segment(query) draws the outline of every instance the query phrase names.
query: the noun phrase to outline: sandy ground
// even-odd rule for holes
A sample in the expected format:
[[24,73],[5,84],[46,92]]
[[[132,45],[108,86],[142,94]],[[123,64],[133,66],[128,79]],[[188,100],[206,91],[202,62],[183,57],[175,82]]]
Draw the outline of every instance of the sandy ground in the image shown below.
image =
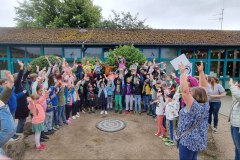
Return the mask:
[[[26,138],[27,148],[24,159],[178,159],[178,150],[174,147],[168,147],[164,145],[163,141],[156,137],[154,134],[156,130],[156,122],[153,118],[146,115],[127,115],[123,114],[121,115],[111,112],[107,116],[103,116],[98,113],[94,114],[81,114],[79,119],[75,120],[69,125],[62,128],[53,135],[50,136],[50,140],[44,144],[47,144],[47,149],[43,151],[36,151],[33,149],[34,141],[34,137],[33,135]],[[213,135],[218,149],[216,151],[217,156],[215,159],[234,159],[234,148],[230,133],[229,124],[226,116],[220,115],[219,132]],[[109,118],[116,118],[127,122],[126,128],[122,131],[110,133],[100,131],[95,127],[97,122]],[[199,159],[213,159],[212,157],[200,153]]]
[[[163,141],[156,137],[154,134],[156,130],[156,123],[154,119],[146,115],[121,115],[113,113],[108,114],[107,117],[103,117],[98,113],[94,114],[81,114],[80,118],[74,121],[68,126],[63,127],[53,135],[51,136],[49,141],[45,143],[47,145],[47,149],[43,151],[35,151],[33,148],[34,140],[34,136],[30,136],[25,140],[28,146],[25,155],[25,159],[178,159],[178,150],[174,147],[168,147],[164,145]],[[96,123],[101,120],[107,118],[116,118],[127,122],[127,127],[123,130],[118,132],[110,133],[103,132],[95,128]],[[198,158],[203,159],[208,159],[210,158],[202,155]]]

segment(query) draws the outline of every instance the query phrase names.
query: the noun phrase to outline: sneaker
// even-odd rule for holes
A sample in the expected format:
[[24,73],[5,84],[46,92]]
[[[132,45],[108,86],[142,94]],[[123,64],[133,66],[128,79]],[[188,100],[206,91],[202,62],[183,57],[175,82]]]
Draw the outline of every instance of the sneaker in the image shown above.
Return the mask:
[[159,136],[159,134],[157,133],[153,134],[156,136]]
[[171,141],[167,142],[165,142],[165,145],[170,146],[174,146],[175,144]]
[[69,120],[67,120],[67,124],[70,124],[72,122]]
[[40,142],[46,142],[48,140],[46,139],[40,138]]
[[217,133],[217,128],[214,128],[213,131],[215,133]]
[[171,140],[167,137],[166,137],[162,139],[164,142],[169,142]]
[[106,114],[108,114],[106,110],[105,113]]
[[47,145],[42,144],[40,144],[45,150],[46,146]]
[[76,116],[72,116],[72,119],[75,120],[76,118]]
[[45,148],[41,145],[37,147],[35,145],[35,149],[38,151],[44,150]]
[[56,129],[60,129],[60,126],[58,125],[57,124]]
[[129,114],[129,111],[127,110],[125,110],[125,114]]
[[139,112],[139,115],[141,115],[141,112]]
[[43,139],[49,139],[49,137],[47,137],[43,132],[43,135],[42,133],[40,137]]
[[77,115],[75,116],[78,118],[81,116]]
[[100,113],[101,115],[104,114],[104,111],[101,111]]
[[115,110],[115,113],[119,112],[117,111],[119,110]]
[[119,114],[122,114],[122,111],[119,111]]
[[80,114],[81,113],[77,112],[77,115],[80,116]]
[[164,137],[161,135],[157,137],[161,138],[159,139],[162,139]]
[[16,134],[9,140],[10,142],[19,140],[21,136],[20,135],[16,135]]

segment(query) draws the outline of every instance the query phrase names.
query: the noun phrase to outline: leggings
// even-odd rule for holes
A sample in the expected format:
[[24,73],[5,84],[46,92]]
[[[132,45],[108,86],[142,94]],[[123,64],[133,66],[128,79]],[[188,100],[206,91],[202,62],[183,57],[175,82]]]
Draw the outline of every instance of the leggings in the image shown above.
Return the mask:
[[70,105],[66,105],[66,119],[68,120],[70,116],[70,114],[72,110],[72,106]]
[[35,132],[35,141],[36,147],[39,147],[40,145],[40,138],[41,132]]

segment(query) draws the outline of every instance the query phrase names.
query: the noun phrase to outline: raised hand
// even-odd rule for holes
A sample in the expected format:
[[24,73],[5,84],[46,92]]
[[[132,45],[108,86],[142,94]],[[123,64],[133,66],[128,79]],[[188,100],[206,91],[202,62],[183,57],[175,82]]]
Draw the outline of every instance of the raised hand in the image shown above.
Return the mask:
[[201,61],[199,66],[197,66],[199,72],[203,72],[204,66],[203,67],[203,62]]
[[171,72],[171,76],[175,78],[176,76],[177,75],[173,72]]
[[181,74],[185,73],[185,66],[182,62],[179,66],[179,69]]
[[17,60],[17,61],[19,65],[21,70],[23,70],[24,66],[24,63],[19,60]]
[[14,79],[10,71],[4,71],[6,79],[9,83],[14,83]]
[[28,66],[28,71],[31,71],[32,67],[29,63]]
[[45,55],[45,59],[49,60],[48,59],[48,55]]

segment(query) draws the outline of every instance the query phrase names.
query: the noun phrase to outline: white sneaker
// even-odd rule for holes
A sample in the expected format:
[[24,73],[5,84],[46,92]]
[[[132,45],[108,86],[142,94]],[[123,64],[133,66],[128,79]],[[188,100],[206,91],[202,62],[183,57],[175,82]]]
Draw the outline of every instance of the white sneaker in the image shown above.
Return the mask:
[[101,111],[100,114],[104,114],[104,111]]
[[76,118],[76,116],[72,116],[72,119],[75,120]]
[[77,115],[75,116],[78,118],[81,116]]
[[77,113],[78,117],[80,114],[78,111]]
[[214,128],[213,131],[215,133],[217,133],[217,128]]
[[106,114],[108,114],[106,110],[105,113]]

